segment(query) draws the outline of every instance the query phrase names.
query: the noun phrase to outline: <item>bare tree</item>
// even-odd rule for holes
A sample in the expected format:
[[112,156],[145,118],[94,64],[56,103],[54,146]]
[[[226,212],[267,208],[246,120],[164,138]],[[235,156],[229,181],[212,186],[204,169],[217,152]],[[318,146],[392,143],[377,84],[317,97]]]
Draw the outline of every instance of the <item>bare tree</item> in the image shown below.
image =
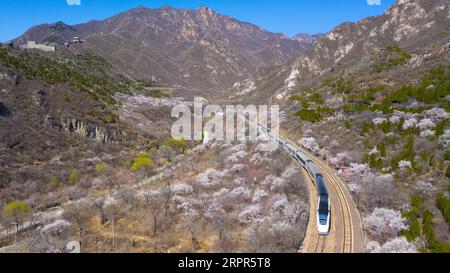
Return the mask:
[[112,197],[113,193],[113,190],[119,185],[119,181],[118,180],[113,174],[113,169],[107,165],[103,163],[96,165],[96,174],[102,179],[103,185],[107,187],[109,192],[109,196]]
[[104,180],[104,184],[108,189],[110,198],[111,197],[113,196],[113,191],[118,185],[117,180],[116,180],[112,177],[105,177]]
[[175,150],[170,147],[163,145],[160,149],[159,151],[162,157],[163,157],[169,160],[173,160],[177,154]]
[[164,201],[163,199],[159,197],[154,197],[156,198],[152,198],[148,208],[150,213],[151,218],[153,227],[153,236],[157,236],[156,235],[160,226],[160,221],[159,217],[163,212],[164,205]]
[[188,205],[184,208],[183,217],[183,223],[190,235],[192,244],[194,249],[196,250],[200,248],[200,245],[198,241],[198,235],[200,231],[201,233],[202,227],[202,218],[197,209],[193,208],[191,204],[186,204]]
[[65,220],[57,220],[53,222],[43,226],[39,229],[34,231],[31,239],[27,245],[31,252],[40,253],[62,253],[67,251],[67,242],[70,236],[70,232],[72,224]]
[[225,241],[229,238],[228,237],[227,231],[230,230],[228,226],[229,220],[230,215],[226,213],[226,212],[223,208],[222,204],[221,204],[217,202],[213,202],[208,208],[206,213],[206,217],[210,220],[215,230],[217,231],[220,241]]
[[394,206],[399,199],[399,193],[394,184],[392,176],[388,175],[384,175],[380,176],[369,176],[366,181],[364,181],[363,188],[365,192],[366,196],[366,201],[370,211],[371,210],[377,207],[390,207]]
[[112,241],[112,246],[114,249],[115,245],[115,241],[116,223],[118,219],[119,219],[123,212],[123,207],[121,203],[116,200],[112,198],[110,198],[106,201],[105,206],[105,214],[107,218],[110,222],[111,223],[112,235],[113,236]]
[[164,214],[167,221],[167,217],[168,218],[170,210],[170,204],[172,196],[171,186],[171,182],[170,179],[167,179],[166,187],[163,189],[161,194],[163,199],[164,199]]
[[117,198],[122,201],[124,205],[128,208],[132,208],[133,209],[137,208],[136,191],[132,189],[123,189],[117,194]]
[[106,223],[107,219],[105,212],[105,207],[104,209],[106,199],[101,197],[99,198],[93,199],[93,201],[92,202],[94,207],[98,212],[99,217],[102,225],[103,225]]
[[160,228],[161,222],[160,218],[161,216],[164,212],[165,205],[165,201],[164,199],[158,191],[158,193],[154,192],[149,192],[151,193],[144,193],[142,196],[141,203],[144,209],[148,211],[150,217],[150,221],[152,226],[152,235],[155,236]]
[[88,228],[89,220],[92,218],[93,214],[92,208],[88,202],[84,201],[78,201],[80,202],[70,204],[65,207],[62,217],[66,220],[76,225],[78,229],[80,239],[80,243],[82,243],[86,232]]

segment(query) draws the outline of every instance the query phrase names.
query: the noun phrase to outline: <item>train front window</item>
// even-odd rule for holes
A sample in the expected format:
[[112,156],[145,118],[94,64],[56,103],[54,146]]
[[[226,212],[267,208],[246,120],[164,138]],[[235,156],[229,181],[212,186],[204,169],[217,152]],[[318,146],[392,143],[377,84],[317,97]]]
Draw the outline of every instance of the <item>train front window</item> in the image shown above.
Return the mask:
[[319,223],[322,225],[327,225],[328,219],[328,212],[326,213],[320,213],[319,211]]
[[320,196],[319,209],[319,214],[318,212],[319,218],[319,223],[322,225],[327,225],[328,223],[329,208],[328,201],[328,196],[324,195],[322,195]]

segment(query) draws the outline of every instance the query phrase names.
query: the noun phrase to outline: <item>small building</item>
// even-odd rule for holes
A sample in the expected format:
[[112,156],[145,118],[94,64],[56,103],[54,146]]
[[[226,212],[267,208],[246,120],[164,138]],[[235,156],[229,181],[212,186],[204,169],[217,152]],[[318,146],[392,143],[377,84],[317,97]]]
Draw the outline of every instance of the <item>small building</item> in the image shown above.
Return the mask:
[[73,37],[70,43],[73,44],[81,44],[82,42],[82,40],[78,37]]

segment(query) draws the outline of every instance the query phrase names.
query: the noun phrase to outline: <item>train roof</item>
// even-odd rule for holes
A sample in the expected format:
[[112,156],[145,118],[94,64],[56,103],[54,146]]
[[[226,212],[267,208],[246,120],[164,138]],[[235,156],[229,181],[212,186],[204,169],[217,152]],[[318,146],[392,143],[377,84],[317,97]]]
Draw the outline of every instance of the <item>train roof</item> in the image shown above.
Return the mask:
[[319,195],[328,195],[328,191],[326,186],[325,181],[323,177],[320,176],[316,178],[316,184],[317,190]]
[[326,198],[321,198],[319,203],[319,207],[318,209],[319,213],[328,213],[329,211],[329,206],[328,202],[329,202],[328,198],[324,199]]
[[297,150],[296,152],[298,156],[299,156],[304,160],[306,161],[309,160],[311,159],[302,152],[303,151]]
[[320,172],[317,167],[315,163],[314,162],[310,160],[307,164],[308,164],[308,167],[312,174],[311,175],[315,174],[320,173]]
[[287,142],[286,146],[293,151],[295,151],[295,150],[294,146],[288,143]]

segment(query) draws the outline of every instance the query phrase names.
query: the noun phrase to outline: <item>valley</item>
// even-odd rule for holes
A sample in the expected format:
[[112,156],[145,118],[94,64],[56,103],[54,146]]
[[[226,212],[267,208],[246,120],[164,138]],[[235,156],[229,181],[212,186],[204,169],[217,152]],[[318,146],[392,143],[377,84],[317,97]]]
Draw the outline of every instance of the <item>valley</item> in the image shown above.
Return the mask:
[[[137,7],[106,19],[71,25],[61,22],[34,26],[17,38],[0,46],[0,252],[68,252],[67,243],[80,242],[82,252],[183,253],[417,253],[450,253],[449,218],[450,192],[450,16],[448,0],[398,0],[381,15],[342,24],[325,34],[299,34],[291,38],[218,13],[207,7],[188,9],[165,6],[158,8]],[[172,109],[179,104],[193,108],[194,97],[202,99],[207,105],[278,105],[280,109],[280,136],[312,159],[323,174],[331,197],[331,233],[326,237],[317,235],[316,216],[317,206],[316,185],[304,168],[281,147],[274,151],[263,149],[270,140],[263,136],[247,142],[212,140],[195,141],[171,136]],[[55,49],[55,51],[23,48],[29,40]]]

